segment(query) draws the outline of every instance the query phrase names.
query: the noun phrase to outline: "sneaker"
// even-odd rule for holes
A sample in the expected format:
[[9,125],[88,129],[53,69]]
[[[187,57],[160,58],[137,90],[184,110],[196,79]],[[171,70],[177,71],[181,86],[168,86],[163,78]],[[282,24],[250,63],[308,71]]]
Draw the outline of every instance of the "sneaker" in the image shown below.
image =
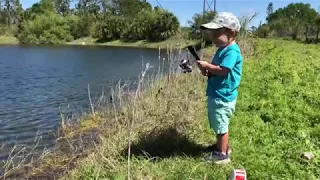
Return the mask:
[[[220,151],[216,148],[216,144],[212,145],[208,147],[207,146],[207,151],[211,152],[214,151]],[[231,150],[230,146],[228,144],[227,149],[227,154],[230,155],[232,151]]]
[[217,151],[214,151],[209,154],[210,155],[205,156],[203,160],[206,162],[214,162],[214,164],[219,164],[219,165],[223,164],[227,164],[231,162],[231,160],[228,154],[225,154],[221,152]]

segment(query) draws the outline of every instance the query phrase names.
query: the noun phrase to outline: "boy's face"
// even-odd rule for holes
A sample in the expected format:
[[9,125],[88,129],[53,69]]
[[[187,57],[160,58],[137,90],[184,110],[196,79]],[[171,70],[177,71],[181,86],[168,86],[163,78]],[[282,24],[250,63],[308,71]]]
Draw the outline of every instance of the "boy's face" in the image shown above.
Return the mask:
[[213,43],[218,47],[222,47],[228,44],[229,42],[227,33],[228,33],[226,29],[225,28],[221,28],[219,29],[209,30],[205,31],[209,34],[208,35],[212,42]]

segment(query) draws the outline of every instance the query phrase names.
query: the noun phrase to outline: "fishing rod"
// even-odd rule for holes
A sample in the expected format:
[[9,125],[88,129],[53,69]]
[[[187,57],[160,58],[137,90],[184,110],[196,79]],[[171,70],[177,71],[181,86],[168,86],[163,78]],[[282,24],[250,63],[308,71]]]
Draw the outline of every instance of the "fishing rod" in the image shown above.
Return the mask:
[[[182,59],[181,61],[180,59],[179,66],[183,69],[183,73],[187,73],[185,72],[191,73],[192,71],[192,65],[190,61],[191,60],[186,59]],[[185,38],[179,30],[178,32],[179,34],[186,44],[187,46],[188,51],[192,54],[196,61],[201,59],[200,58],[198,54],[197,55],[195,48],[191,45],[189,45],[189,44]],[[156,0],[156,1],[162,10],[166,11],[162,6],[158,0]]]

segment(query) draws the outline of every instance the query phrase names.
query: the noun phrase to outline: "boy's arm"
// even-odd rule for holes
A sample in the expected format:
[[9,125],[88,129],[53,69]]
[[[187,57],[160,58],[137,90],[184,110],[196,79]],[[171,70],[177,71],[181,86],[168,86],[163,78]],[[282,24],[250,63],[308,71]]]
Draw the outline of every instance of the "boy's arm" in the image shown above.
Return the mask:
[[236,51],[232,50],[231,50],[227,52],[226,53],[222,58],[223,58],[220,65],[207,64],[205,67],[209,72],[210,73],[217,75],[224,76],[228,74],[235,65],[237,61],[238,56]]
[[222,66],[217,66],[212,64],[208,64],[206,67],[206,69],[207,69],[209,73],[217,75],[223,76],[227,75],[230,71],[230,69],[228,68],[226,68]]

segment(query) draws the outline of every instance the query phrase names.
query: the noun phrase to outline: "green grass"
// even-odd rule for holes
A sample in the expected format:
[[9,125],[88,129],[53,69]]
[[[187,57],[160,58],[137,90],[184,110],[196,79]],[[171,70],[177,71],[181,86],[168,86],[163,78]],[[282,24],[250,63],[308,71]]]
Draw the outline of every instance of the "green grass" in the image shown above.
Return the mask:
[[[315,45],[306,45],[296,42],[280,40],[259,40],[256,50],[254,55],[244,61],[244,69],[236,111],[230,125],[230,142],[232,149],[232,163],[225,166],[220,166],[208,163],[203,163],[201,159],[205,153],[204,149],[207,145],[215,142],[214,134],[209,129],[206,114],[206,100],[205,95],[206,79],[197,73],[177,75],[154,82],[154,87],[144,92],[141,96],[126,102],[120,110],[114,111],[100,111],[90,118],[89,123],[84,123],[80,126],[89,126],[93,116],[98,119],[101,125],[97,127],[94,120],[95,129],[93,133],[98,131],[99,142],[92,148],[86,151],[84,158],[73,158],[63,153],[58,153],[41,162],[38,169],[31,170],[33,177],[63,177],[60,179],[126,179],[129,173],[131,179],[226,179],[232,168],[245,168],[249,179],[320,179],[320,110],[320,54],[319,47]],[[301,153],[310,151],[315,154],[315,158],[309,161],[301,158]],[[130,129],[131,145],[131,157],[128,164],[128,129]],[[69,143],[73,149],[78,149],[80,140]]]
[[18,44],[18,42],[17,38],[16,38],[12,36],[0,36],[0,44]]

